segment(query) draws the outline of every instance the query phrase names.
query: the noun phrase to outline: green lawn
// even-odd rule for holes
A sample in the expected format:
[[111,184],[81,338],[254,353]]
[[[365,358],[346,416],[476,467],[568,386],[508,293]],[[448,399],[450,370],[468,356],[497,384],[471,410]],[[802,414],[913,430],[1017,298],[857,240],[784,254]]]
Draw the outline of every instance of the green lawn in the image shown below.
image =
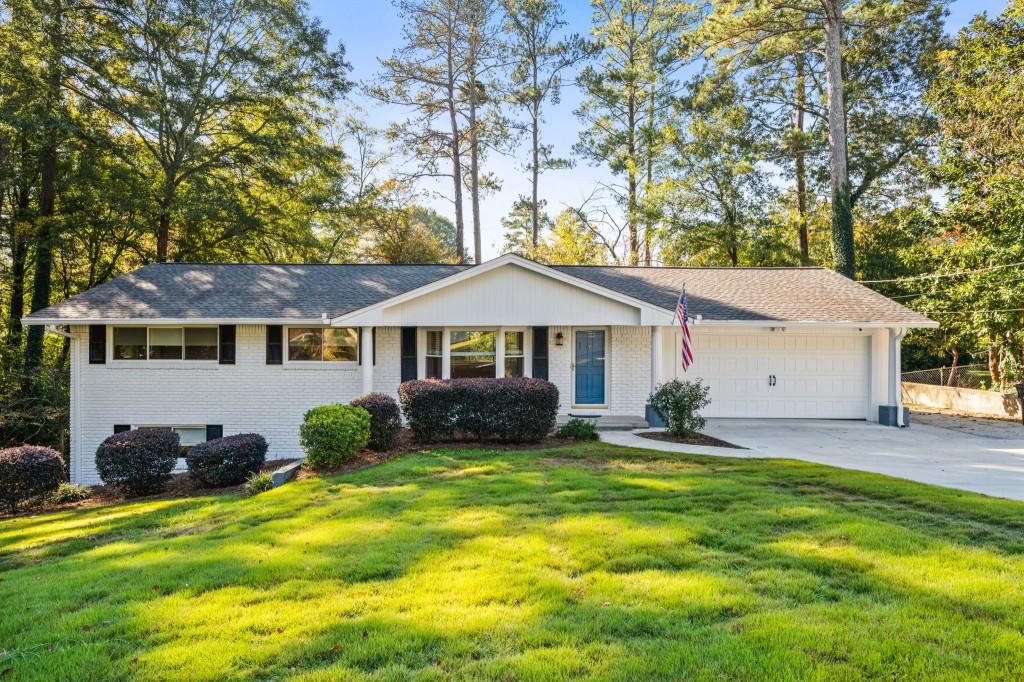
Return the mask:
[[1024,505],[871,475],[782,460],[730,460],[630,450],[598,444],[545,451],[468,451],[423,453],[336,478],[304,480],[249,500],[231,495],[145,502],[0,521],[0,679],[407,679],[696,679],[1024,678]]

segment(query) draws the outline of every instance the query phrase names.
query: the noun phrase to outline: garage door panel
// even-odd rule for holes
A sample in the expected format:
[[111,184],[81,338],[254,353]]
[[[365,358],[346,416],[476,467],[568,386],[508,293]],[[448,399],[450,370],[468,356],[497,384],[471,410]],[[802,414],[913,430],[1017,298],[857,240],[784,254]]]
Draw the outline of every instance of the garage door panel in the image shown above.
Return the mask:
[[[702,378],[710,388],[711,403],[704,414],[711,417],[765,417],[862,419],[866,417],[869,391],[869,369],[868,338],[862,335],[773,334],[769,333],[729,334],[695,334],[695,362],[687,373],[676,367],[676,377],[682,379]],[[681,348],[681,335],[676,333],[676,358]],[[772,374],[777,379],[774,387],[768,384]]]

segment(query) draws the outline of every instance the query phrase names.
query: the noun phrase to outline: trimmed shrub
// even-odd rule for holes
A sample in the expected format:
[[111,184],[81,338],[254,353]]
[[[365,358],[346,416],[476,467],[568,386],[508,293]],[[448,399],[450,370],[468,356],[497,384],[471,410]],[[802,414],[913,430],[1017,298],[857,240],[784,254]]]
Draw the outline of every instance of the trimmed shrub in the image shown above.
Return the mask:
[[371,393],[353,400],[350,405],[364,408],[370,415],[370,436],[368,444],[371,449],[378,451],[391,450],[401,426],[400,411],[397,402],[388,395],[381,393]]
[[370,414],[365,408],[338,404],[331,404],[314,408],[306,412],[303,423],[300,427],[300,443],[306,454],[306,462],[312,469],[329,469],[340,465],[350,460],[367,445],[370,437]]
[[673,380],[656,387],[649,397],[648,403],[667,425],[668,432],[678,436],[691,436],[704,428],[706,422],[698,412],[712,402],[708,397],[709,389],[700,379],[693,381],[685,381]]
[[178,434],[169,429],[138,429],[114,434],[102,442],[96,453],[96,467],[102,481],[120,490],[127,495],[134,496],[161,492],[169,479],[178,459],[180,440]]
[[185,457],[190,476],[202,485],[214,487],[233,485],[242,483],[248,475],[259,471],[266,460],[267,444],[262,435],[249,433],[234,435],[210,440],[193,446]]
[[250,475],[243,487],[244,493],[248,496],[254,496],[272,489],[273,485],[272,477],[270,473],[262,472],[258,472]]
[[14,512],[19,504],[38,498],[57,489],[63,480],[64,474],[63,462],[59,453],[51,448],[41,446],[24,445],[0,450],[0,506],[7,511]]
[[556,436],[560,438],[577,440],[578,441],[591,441],[600,439],[595,423],[591,420],[574,417],[571,418],[556,431]]
[[90,488],[81,485],[62,482],[57,489],[48,495],[47,500],[54,504],[67,504],[82,501],[88,499],[92,496],[92,492]]
[[402,408],[409,426],[419,441],[428,442],[466,438],[477,440],[497,440],[513,442],[534,442],[542,439],[552,432],[555,426],[559,397],[557,387],[548,381],[529,378],[417,380],[401,384],[399,392]]

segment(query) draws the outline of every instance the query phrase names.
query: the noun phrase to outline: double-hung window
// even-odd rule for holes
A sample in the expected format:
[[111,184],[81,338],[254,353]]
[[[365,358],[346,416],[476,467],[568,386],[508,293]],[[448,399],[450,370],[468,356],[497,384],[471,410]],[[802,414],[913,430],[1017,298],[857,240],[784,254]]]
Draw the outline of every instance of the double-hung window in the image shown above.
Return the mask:
[[524,341],[525,333],[522,331],[504,331],[504,377],[523,377],[525,364],[525,348]]
[[436,379],[441,379],[443,371],[443,330],[427,330],[425,352],[426,368],[425,378]]
[[336,362],[357,362],[359,357],[359,334],[357,328],[288,327],[288,361],[293,362],[315,362],[319,361]]
[[112,327],[112,360],[218,360],[219,336],[219,327]]

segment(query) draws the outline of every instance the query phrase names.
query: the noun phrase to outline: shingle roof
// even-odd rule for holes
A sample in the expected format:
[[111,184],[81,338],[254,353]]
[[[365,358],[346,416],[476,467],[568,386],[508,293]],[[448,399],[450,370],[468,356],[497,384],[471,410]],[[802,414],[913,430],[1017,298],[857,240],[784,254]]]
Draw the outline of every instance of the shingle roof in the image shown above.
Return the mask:
[[[358,310],[449,276],[473,266],[443,265],[279,265],[257,264],[153,264],[32,314],[27,319],[71,323],[79,320],[164,319],[318,319],[324,312],[333,317]],[[815,268],[659,268],[584,266],[554,266],[558,271],[671,311],[675,306],[680,288],[686,286],[691,314],[717,321],[844,322],[907,325],[930,324],[925,317],[832,271]]]

